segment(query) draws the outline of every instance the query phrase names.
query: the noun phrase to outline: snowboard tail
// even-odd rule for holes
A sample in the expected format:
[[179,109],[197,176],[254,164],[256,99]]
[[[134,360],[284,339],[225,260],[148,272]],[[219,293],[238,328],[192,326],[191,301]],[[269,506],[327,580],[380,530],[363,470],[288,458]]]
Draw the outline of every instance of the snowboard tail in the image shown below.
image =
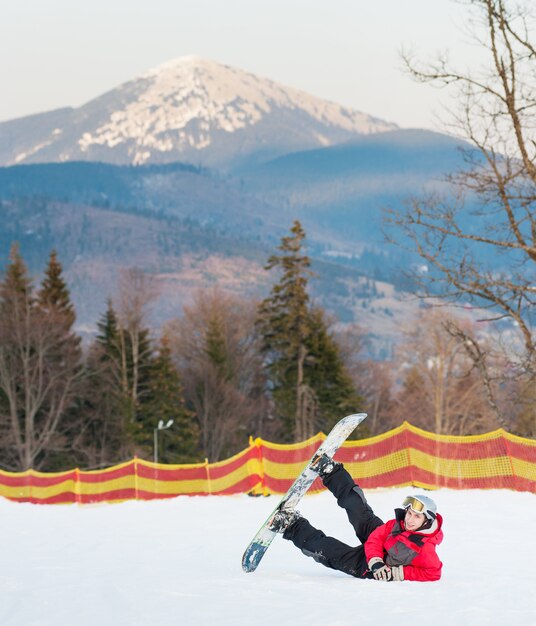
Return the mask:
[[253,572],[258,566],[266,551],[277,534],[277,532],[269,528],[269,524],[276,512],[282,509],[294,509],[300,500],[319,475],[311,469],[311,461],[318,455],[326,454],[331,459],[338,449],[358,425],[368,416],[364,413],[349,415],[343,418],[335,425],[301,473],[294,482],[267,519],[246,549],[242,558],[242,567],[245,572]]

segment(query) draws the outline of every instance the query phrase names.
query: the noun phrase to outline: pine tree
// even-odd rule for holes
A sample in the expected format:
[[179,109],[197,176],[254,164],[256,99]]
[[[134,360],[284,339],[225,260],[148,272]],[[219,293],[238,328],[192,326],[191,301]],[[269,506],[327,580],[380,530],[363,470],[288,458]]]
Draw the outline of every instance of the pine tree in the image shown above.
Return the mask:
[[117,317],[111,301],[108,299],[106,311],[97,323],[97,335],[89,350],[86,382],[83,395],[82,413],[86,422],[81,449],[86,464],[96,467],[120,462],[131,457],[126,429],[126,400],[122,390],[121,379],[119,337],[119,329]]
[[[140,409],[148,395],[153,361],[153,349],[149,329],[136,325],[135,332],[123,326],[110,299],[105,314],[98,324],[96,343],[99,348],[101,362],[106,366],[113,385],[110,391],[115,399],[114,408],[114,420],[122,422],[125,439],[124,444],[130,451],[131,455],[140,454],[149,458],[146,444],[149,437],[150,427],[143,423],[143,414]],[[134,340],[136,353],[134,355]]]
[[[328,331],[328,324],[323,310],[319,308],[312,308],[311,313],[311,324],[312,330],[308,342],[309,357],[307,371],[307,378],[311,387],[315,390],[318,404],[319,426],[326,434],[342,416],[355,412],[364,402],[363,398],[357,392],[343,360],[339,346],[333,335]],[[366,429],[360,428],[355,435],[364,436]]]
[[4,313],[10,308],[17,306],[24,306],[25,307],[33,302],[32,293],[33,290],[31,278],[29,277],[28,270],[20,253],[19,247],[16,243],[11,246],[9,258],[9,263],[5,272],[4,280],[0,285],[0,305],[1,309]]
[[0,420],[6,433],[5,441],[9,442],[9,449],[4,457],[5,463],[15,469],[41,468],[48,467],[49,459],[59,450],[69,450],[73,444],[65,434],[69,412],[74,405],[81,376],[79,340],[71,329],[74,314],[67,319],[66,315],[57,311],[53,305],[43,307],[40,298],[34,298],[32,284],[22,258],[16,245],[12,249],[4,280],[0,286],[0,387],[1,391],[0,408]]
[[[70,293],[63,276],[63,269],[58,259],[56,251],[52,250],[37,294],[36,303],[40,315],[47,318],[47,324],[55,328],[56,340],[54,348],[48,351],[48,361],[58,376],[67,363],[78,379],[83,378],[81,342],[80,337],[74,332],[73,328],[76,317],[75,310],[70,298]],[[58,427],[56,438],[57,443],[54,449],[48,451],[46,457],[47,469],[65,469],[74,463],[73,448],[77,446],[78,433],[82,430],[80,407],[80,398],[74,399],[65,409],[65,415]]]
[[74,323],[76,317],[73,304],[70,299],[70,294],[62,275],[62,267],[58,260],[56,250],[51,251],[48,265],[45,271],[45,275],[38,293],[38,302],[40,307],[45,311],[59,313],[64,317],[66,326],[70,328]]
[[65,352],[69,351],[73,353],[72,357],[81,360],[80,337],[74,333],[73,328],[76,317],[75,310],[70,298],[70,293],[63,276],[62,267],[58,260],[56,251],[52,250],[47,267],[37,295],[36,304],[42,313],[63,332],[63,339],[59,347],[60,351],[57,356],[60,363],[64,360]]
[[10,251],[9,260],[4,276],[4,280],[0,283],[0,431],[0,450],[3,468],[18,469],[24,466],[29,456],[25,448],[22,433],[17,439],[17,433],[24,426],[22,383],[20,361],[20,351],[15,340],[19,328],[25,329],[31,322],[26,322],[32,311],[33,301],[33,289],[27,268],[20,253],[18,244],[13,244]]
[[183,389],[178,372],[173,363],[167,339],[164,337],[153,360],[148,385],[147,393],[140,406],[139,417],[137,424],[139,432],[138,443],[144,446],[147,453],[152,450],[154,430],[160,421],[166,423],[173,419],[173,423],[170,429],[157,434],[160,443],[159,454],[159,462],[166,463],[181,463],[198,461],[200,456],[198,450],[199,430],[192,413],[185,408]]
[[120,358],[120,348],[119,327],[118,318],[112,303],[111,299],[107,299],[107,308],[105,312],[97,323],[97,334],[95,339],[96,345],[100,350],[100,361],[109,360],[119,366]]
[[220,318],[216,316],[208,320],[205,340],[206,344],[205,351],[211,363],[213,364],[222,380],[229,381],[232,377],[232,368],[229,359],[228,351],[225,344],[225,338]]
[[259,308],[258,326],[263,338],[263,351],[265,355],[275,408],[285,427],[286,437],[299,441],[311,436],[320,429],[329,430],[336,421],[345,414],[356,411],[362,400],[355,390],[342,359],[338,345],[330,333],[322,310],[310,307],[307,289],[309,279],[313,274],[310,269],[311,261],[303,251],[304,231],[299,222],[295,221],[291,230],[291,235],[283,238],[279,249],[281,253],[270,257],[266,266],[267,271],[276,268],[282,270],[281,278],[272,288],[270,296],[263,301]]
[[316,398],[313,390],[307,385],[304,374],[305,363],[308,354],[307,341],[311,332],[309,309],[309,297],[307,291],[308,278],[311,274],[309,257],[303,253],[302,247],[305,233],[299,221],[295,221],[291,230],[291,235],[283,238],[278,250],[282,253],[270,256],[264,269],[269,270],[276,268],[282,270],[280,281],[273,286],[269,297],[262,302],[259,309],[259,326],[263,339],[263,350],[268,358],[268,367],[273,387],[273,395],[277,412],[282,419],[288,436],[293,435],[295,441],[303,440],[314,433],[316,412],[315,408]]

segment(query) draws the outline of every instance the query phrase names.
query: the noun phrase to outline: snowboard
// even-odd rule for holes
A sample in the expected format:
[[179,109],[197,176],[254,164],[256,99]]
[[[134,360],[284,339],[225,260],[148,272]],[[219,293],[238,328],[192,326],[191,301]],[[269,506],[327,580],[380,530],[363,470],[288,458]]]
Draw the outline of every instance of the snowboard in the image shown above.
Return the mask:
[[315,457],[324,454],[331,458],[356,427],[368,416],[364,413],[349,415],[341,419],[334,427],[303,470],[272,512],[246,549],[242,558],[242,567],[245,572],[251,572],[255,571],[269,546],[278,533],[270,529],[268,525],[277,511],[283,509],[294,509],[300,500],[318,476],[311,468],[311,463]]

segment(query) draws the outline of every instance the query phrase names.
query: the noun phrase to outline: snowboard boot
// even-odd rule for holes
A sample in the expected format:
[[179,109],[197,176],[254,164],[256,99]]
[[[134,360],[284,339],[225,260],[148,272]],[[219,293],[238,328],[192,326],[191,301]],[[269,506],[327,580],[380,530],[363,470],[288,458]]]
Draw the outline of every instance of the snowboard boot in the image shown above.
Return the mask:
[[297,510],[291,509],[279,509],[274,514],[268,525],[269,529],[278,533],[283,533],[296,521],[302,517]]
[[321,454],[323,455],[314,456],[311,462],[310,468],[323,480],[327,477],[332,474],[335,469],[341,466],[341,463],[336,462],[331,458],[325,454]]

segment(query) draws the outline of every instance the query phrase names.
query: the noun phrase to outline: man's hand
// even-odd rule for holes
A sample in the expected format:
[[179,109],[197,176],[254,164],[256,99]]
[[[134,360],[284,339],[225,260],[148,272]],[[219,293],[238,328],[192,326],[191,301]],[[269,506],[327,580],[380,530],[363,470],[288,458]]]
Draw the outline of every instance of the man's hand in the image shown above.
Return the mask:
[[390,581],[392,579],[392,575],[391,568],[385,564],[383,560],[378,557],[373,557],[368,563],[369,568],[375,579],[378,580]]

